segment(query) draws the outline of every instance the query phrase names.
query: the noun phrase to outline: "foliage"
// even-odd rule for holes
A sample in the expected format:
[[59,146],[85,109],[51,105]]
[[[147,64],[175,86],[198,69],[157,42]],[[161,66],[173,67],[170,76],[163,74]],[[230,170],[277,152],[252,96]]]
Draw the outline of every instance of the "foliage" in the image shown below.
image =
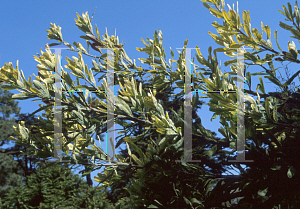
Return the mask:
[[4,208],[76,208],[113,208],[111,204],[105,199],[105,193],[99,193],[95,188],[87,186],[87,184],[78,175],[74,175],[66,165],[52,164],[49,165],[45,164],[37,170],[37,172],[27,177],[25,185],[20,186],[13,189],[9,192],[5,198]]
[[[219,35],[208,32],[220,47],[214,50],[210,46],[207,60],[201,53],[197,46],[196,60],[204,67],[197,66],[193,60],[194,72],[193,81],[195,89],[209,91],[214,90],[238,90],[235,84],[237,72],[244,76],[249,89],[245,89],[245,117],[246,159],[253,159],[253,163],[242,163],[247,165],[247,170],[242,169],[239,163],[226,162],[232,157],[239,139],[236,131],[237,123],[237,95],[224,92],[218,94],[208,93],[201,97],[197,94],[192,100],[193,114],[190,116],[198,122],[192,126],[193,142],[197,142],[197,149],[189,150],[201,163],[170,162],[170,160],[180,160],[184,157],[183,147],[184,111],[180,102],[185,94],[185,55],[188,39],[184,43],[183,49],[179,54],[178,60],[174,60],[174,53],[171,49],[171,58],[167,63],[161,30],[154,32],[154,39],[142,40],[146,48],[135,48],[141,52],[146,52],[148,59],[138,58],[141,62],[150,65],[151,71],[137,66],[129,57],[116,35],[109,36],[106,31],[102,41],[96,25],[94,34],[88,14],[77,15],[76,26],[86,34],[80,37],[87,41],[87,50],[79,43],[74,42],[73,46],[63,40],[60,27],[52,23],[47,38],[59,41],[46,46],[46,52],[41,51],[41,55],[34,56],[39,72],[32,84],[30,75],[28,82],[18,68],[6,63],[1,69],[0,80],[9,84],[0,86],[4,89],[21,89],[23,93],[14,95],[12,99],[27,99],[37,97],[46,102],[47,106],[41,105],[36,112],[45,110],[44,119],[37,127],[38,133],[29,139],[30,130],[21,122],[15,128],[18,143],[31,146],[30,154],[44,158],[53,157],[53,100],[55,89],[53,83],[55,68],[58,58],[47,47],[62,44],[77,52],[79,57],[66,58],[68,64],[64,66],[76,77],[76,84],[71,79],[67,70],[61,70],[63,90],[72,89],[83,89],[94,91],[97,98],[92,104],[86,101],[89,97],[89,93],[76,95],[75,93],[62,94],[62,126],[63,130],[62,151],[67,154],[62,159],[70,159],[73,164],[90,164],[87,173],[103,165],[92,162],[96,160],[106,161],[115,165],[107,168],[94,179],[103,185],[97,189],[105,191],[109,187],[129,192],[111,193],[111,199],[120,198],[120,202],[116,203],[117,208],[126,201],[131,208],[205,208],[253,208],[298,207],[299,195],[299,144],[297,137],[299,130],[299,90],[291,94],[288,88],[294,79],[300,74],[299,70],[282,84],[276,76],[275,61],[300,63],[297,57],[298,51],[294,42],[288,41],[288,52],[282,51],[277,40],[277,31],[275,31],[275,39],[279,51],[274,49],[271,40],[271,30],[268,25],[261,24],[261,34],[257,28],[251,28],[249,11],[242,11],[243,23],[238,12],[230,7],[228,12],[224,10],[225,4],[224,0],[202,0],[204,5],[214,16],[223,20],[223,26],[216,22],[212,23]],[[108,99],[110,83],[104,78],[110,68],[115,70],[115,84],[121,87],[120,93],[116,98],[114,114],[115,122],[124,128],[116,139],[117,147],[126,143],[128,155],[122,154],[113,156],[118,160],[109,159],[101,147],[98,147],[91,135],[105,130],[108,104],[101,100]],[[219,139],[201,126],[201,120],[196,111],[202,103],[199,98],[209,98],[208,106],[214,114],[211,120],[219,116],[222,127],[218,130],[225,138]],[[297,2],[293,12],[289,2],[288,10],[283,6],[284,12],[280,11],[291,21],[296,29],[280,21],[280,26],[293,34],[292,38],[299,39],[299,23],[300,19]],[[280,88],[281,92],[265,92],[263,78],[259,77],[260,82],[256,88],[256,92],[251,90],[251,78],[260,74]],[[244,53],[246,67],[244,72],[238,67],[236,50],[245,46],[251,47],[254,51]],[[217,179],[229,165],[241,171],[241,175],[235,179]],[[224,63],[225,67],[230,65],[231,72],[222,73],[217,57],[217,52],[223,52],[232,59]],[[116,48],[120,48],[112,52],[115,57],[114,63],[107,59],[109,53],[102,53],[103,48]],[[177,102],[172,103],[167,92],[172,94],[172,84],[183,91],[174,95]],[[257,73],[245,72],[252,65],[261,66],[265,72]],[[89,69],[83,59],[83,55],[93,57],[93,67]],[[89,46],[101,54],[99,57],[89,54]],[[103,79],[101,86],[97,86],[95,75],[102,73],[97,82]],[[151,72],[150,81],[145,81],[142,76]],[[80,84],[79,79],[85,80],[90,86]],[[267,53],[262,60],[258,53]],[[176,71],[172,71],[174,61],[177,65]],[[263,40],[263,31],[265,31],[267,39]],[[227,148],[228,152],[217,148]],[[132,138],[132,132],[137,129]],[[240,200],[233,203],[236,198]]]
[[13,114],[18,115],[21,109],[17,106],[19,102],[13,101],[8,101],[13,94],[6,90],[0,89],[0,110],[2,114],[0,118],[0,129],[1,133],[0,140],[0,171],[1,169],[0,176],[0,198],[3,198],[6,193],[11,189],[19,185],[21,185],[23,172],[14,160],[12,155],[7,155],[7,148],[4,149],[4,146],[10,146],[9,140],[7,140],[8,137],[14,134],[13,125],[17,125],[15,119],[10,117]]
[[[255,28],[251,30],[250,17],[249,12],[243,11],[243,24],[238,13],[238,4],[236,12],[229,6],[229,12],[224,11],[224,1],[216,1],[212,0],[208,1],[203,0],[204,4],[210,11],[215,16],[223,20],[223,25],[218,24],[216,21],[212,24],[217,30],[220,36],[208,32],[217,43],[223,47],[214,51],[222,51],[229,56],[234,56],[235,48],[246,46],[253,48],[253,53],[245,52],[245,60],[246,66],[255,65],[261,66],[266,71],[259,74],[262,75],[282,90],[277,93],[271,92],[268,94],[265,93],[264,85],[261,77],[259,77],[260,83],[257,85],[256,92],[251,91],[251,75],[258,75],[254,73],[245,72],[245,79],[250,89],[245,91],[247,103],[252,105],[250,110],[246,105],[245,117],[246,149],[246,159],[253,159],[255,162],[246,164],[248,168],[237,182],[215,186],[215,191],[231,191],[238,188],[241,191],[229,194],[223,200],[229,200],[235,197],[242,197],[236,208],[259,208],[290,207],[297,208],[299,199],[299,186],[297,182],[299,177],[296,173],[299,168],[298,163],[299,157],[296,153],[299,146],[297,138],[297,134],[299,130],[299,107],[298,103],[299,95],[299,91],[292,93],[287,88],[298,75],[300,71],[298,71],[293,75],[282,85],[276,77],[276,72],[279,68],[275,69],[273,61],[289,62],[300,63],[297,58],[298,52],[294,42],[288,41],[288,52],[282,51],[277,40],[277,31],[275,31],[275,38],[279,51],[274,50],[271,41],[271,31],[268,25],[264,26],[261,22],[261,33]],[[287,21],[292,21],[296,30],[284,23],[280,22],[281,27],[292,32],[295,38],[299,40],[297,34],[299,30],[299,16],[297,0],[294,13],[290,3],[288,3],[288,10],[283,6],[284,12],[279,11],[288,18]],[[237,72],[236,60],[231,60],[224,63],[226,65],[231,65],[232,71]],[[262,52],[268,52],[262,60],[258,54]],[[263,40],[263,30],[267,36],[267,40]],[[248,94],[257,95],[256,101]],[[217,75],[215,81],[216,86],[219,76]],[[212,3],[216,9],[213,9],[209,3]],[[237,42],[232,39],[235,35]],[[264,101],[259,100],[264,97]],[[259,89],[262,93],[258,94]],[[263,65],[267,64],[268,68]]]
[[0,139],[0,147],[4,146],[2,145],[7,145],[10,141],[6,139],[10,136],[13,135],[14,131],[13,129],[13,125],[16,125],[15,120],[11,118],[11,114],[19,115],[20,109],[17,105],[18,105],[18,102],[14,101],[7,101],[12,98],[11,97],[13,94],[6,90],[0,89],[0,112],[2,113],[0,121],[0,130],[1,134]]
[[13,188],[22,184],[22,175],[20,175],[19,170],[17,166],[17,162],[13,160],[12,156],[10,155],[6,155],[2,153],[0,153],[0,171],[1,169],[0,176],[0,200]]

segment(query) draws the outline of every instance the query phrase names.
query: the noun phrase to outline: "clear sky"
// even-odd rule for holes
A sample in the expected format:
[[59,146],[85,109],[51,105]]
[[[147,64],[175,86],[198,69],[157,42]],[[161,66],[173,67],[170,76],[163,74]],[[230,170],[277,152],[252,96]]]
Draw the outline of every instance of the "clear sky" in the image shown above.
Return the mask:
[[[86,41],[80,38],[84,33],[78,29],[75,24],[76,12],[81,15],[87,11],[90,17],[97,7],[92,22],[93,28],[96,23],[102,38],[106,27],[109,35],[115,34],[115,29],[120,42],[126,43],[124,47],[129,57],[136,60],[136,65],[148,68],[148,66],[141,64],[138,58],[147,58],[147,54],[137,51],[136,47],[144,47],[141,36],[145,41],[147,37],[153,39],[154,31],[161,29],[163,34],[163,45],[167,56],[167,60],[171,58],[170,53],[170,46],[174,52],[176,60],[178,56],[176,48],[182,48],[184,41],[188,39],[188,47],[192,48],[199,47],[204,57],[207,58],[209,45],[214,49],[219,47],[209,35],[208,30],[217,35],[216,29],[210,24],[216,20],[220,25],[223,21],[211,15],[200,0],[146,1],[118,1],[114,0],[108,1],[88,1],[68,0],[64,1],[1,1],[0,6],[1,29],[0,38],[1,42],[0,53],[0,67],[6,62],[12,62],[14,67],[19,59],[19,66],[24,72],[26,79],[33,74],[37,75],[38,71],[36,67],[37,63],[32,56],[40,53],[40,49],[45,50],[45,44],[55,42],[47,38],[47,31],[51,23],[55,23],[61,27],[64,40],[72,44],[74,41],[79,42],[86,48]],[[287,1],[272,0],[248,1],[239,1],[239,14],[241,15],[243,10],[250,10],[251,24],[252,28],[256,28],[260,31],[262,21],[265,25],[269,25],[271,29],[271,39],[274,48],[278,51],[273,32],[278,29],[278,40],[282,49],[287,52],[288,41],[294,41],[298,45],[290,36],[290,33],[279,27],[279,20],[287,23],[284,16],[278,12]],[[223,137],[218,131],[220,127],[219,117],[210,122],[213,112],[209,112],[209,107],[204,105],[198,112],[205,128],[216,132],[218,137]],[[22,113],[30,113],[39,108],[38,103],[31,100],[19,101]],[[228,58],[222,53],[218,53],[218,59],[221,64],[221,71],[229,72],[230,68],[223,65]],[[70,58],[74,56],[78,57],[77,53],[63,50],[62,66],[66,65],[65,55]],[[274,85],[264,78],[266,92],[275,91]],[[252,90],[255,91],[259,76],[252,76]],[[264,69],[257,67],[250,67],[247,71],[258,72]],[[91,57],[84,56],[84,60],[91,69]],[[225,3],[231,6],[235,4],[236,9],[236,1],[226,0]],[[296,72],[294,65],[290,65],[291,74]],[[116,85],[115,93],[117,96],[119,89]],[[294,84],[299,85],[297,77]],[[191,55],[195,58],[195,49]],[[91,176],[95,176],[98,172],[93,172]],[[282,64],[276,63],[275,68]],[[20,93],[15,90],[11,93]],[[208,98],[203,100],[208,103]],[[263,38],[266,39],[265,32]],[[291,5],[294,6],[294,0]]]

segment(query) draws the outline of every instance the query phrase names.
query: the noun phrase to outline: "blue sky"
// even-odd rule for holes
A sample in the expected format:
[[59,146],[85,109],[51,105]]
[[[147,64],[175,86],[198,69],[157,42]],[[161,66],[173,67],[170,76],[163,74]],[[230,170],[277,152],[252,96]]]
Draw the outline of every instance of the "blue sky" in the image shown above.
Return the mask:
[[[92,22],[93,28],[96,23],[102,38],[106,27],[109,35],[115,34],[115,29],[120,42],[126,43],[124,47],[129,57],[136,60],[136,65],[148,68],[148,66],[141,64],[138,58],[147,58],[146,54],[136,51],[135,47],[144,47],[141,37],[146,41],[147,37],[153,39],[154,31],[161,29],[163,34],[163,45],[167,56],[167,60],[171,58],[170,53],[170,46],[174,52],[176,60],[178,56],[176,48],[182,48],[185,40],[189,40],[188,47],[194,48],[199,46],[203,56],[207,58],[209,45],[214,49],[219,47],[209,35],[208,30],[217,35],[216,29],[211,24],[214,20],[222,24],[222,20],[212,16],[199,0],[183,1],[185,0],[163,1],[154,0],[150,1],[118,1],[114,0],[108,1],[73,1],[68,0],[64,1],[2,1],[0,5],[1,29],[0,38],[1,42],[0,53],[0,67],[6,62],[12,62],[14,67],[19,59],[19,66],[24,72],[26,79],[33,74],[37,75],[38,71],[36,67],[37,63],[32,56],[40,53],[40,49],[45,50],[45,44],[54,42],[48,39],[46,30],[50,27],[50,23],[55,23],[61,27],[64,40],[72,44],[74,41],[79,42],[86,48],[85,41],[78,37],[85,34],[75,26],[76,11],[79,15],[88,11],[90,17],[97,7]],[[286,2],[275,0],[271,2],[266,0],[258,1],[239,1],[239,15],[244,10],[250,10],[251,24],[252,28],[257,28],[260,32],[261,22],[271,27],[271,40],[275,49],[277,49],[273,31],[278,30],[278,40],[282,49],[288,51],[287,47],[288,41],[293,41],[289,33],[279,26],[279,21],[287,23],[284,16],[278,12]],[[218,131],[220,127],[219,116],[211,122],[212,113],[204,104],[198,112],[205,128],[216,132],[218,137],[223,137]],[[22,113],[30,113],[39,108],[38,103],[31,100],[19,101]],[[228,58],[222,53],[218,53],[218,59],[222,65],[220,70],[229,72],[230,68],[223,65]],[[62,67],[66,64],[65,55],[70,58],[74,56],[78,57],[77,53],[62,50]],[[266,92],[276,91],[273,85],[264,79]],[[259,76],[254,76],[252,80],[252,90],[255,91]],[[254,72],[263,71],[258,67],[250,67],[247,71]],[[85,63],[92,67],[91,58],[84,56]],[[293,65],[288,65],[292,75],[296,70]],[[228,0],[224,2],[230,5],[235,4],[236,9],[236,1]],[[294,84],[299,85],[297,77]],[[98,172],[93,172],[91,176],[95,176]],[[115,87],[116,96],[119,88]],[[275,68],[282,64],[276,63]],[[20,93],[15,90],[11,93]],[[203,100],[208,103],[208,98]],[[228,6],[224,7],[228,12]],[[294,40],[297,47],[299,44]],[[263,38],[267,39],[265,33]],[[196,53],[194,49],[192,56]]]

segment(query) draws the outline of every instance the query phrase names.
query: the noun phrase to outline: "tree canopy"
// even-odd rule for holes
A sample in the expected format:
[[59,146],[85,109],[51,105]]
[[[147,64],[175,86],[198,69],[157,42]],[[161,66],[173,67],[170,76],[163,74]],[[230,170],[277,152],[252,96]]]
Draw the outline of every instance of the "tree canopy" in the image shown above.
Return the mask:
[[[218,34],[209,33],[220,48],[213,49],[209,46],[207,59],[202,55],[197,45],[195,55],[198,66],[193,59],[193,90],[204,90],[205,97],[196,92],[191,101],[193,114],[187,116],[195,121],[191,127],[187,125],[183,103],[187,88],[192,86],[184,82],[188,72],[186,65],[186,57],[188,40],[186,40],[177,60],[174,59],[174,53],[171,48],[171,59],[167,60],[163,45],[162,30],[155,31],[153,39],[142,40],[146,47],[135,49],[148,55],[148,59],[138,58],[141,62],[150,66],[151,70],[136,66],[135,62],[125,53],[124,44],[119,44],[119,36],[104,34],[101,38],[96,24],[94,30],[91,23],[92,19],[87,13],[81,15],[77,14],[76,25],[86,35],[80,36],[87,44],[86,48],[79,42],[72,45],[63,40],[61,27],[51,22],[47,37],[57,43],[46,44],[45,51],[34,57],[38,64],[38,76],[31,83],[31,75],[27,81],[24,72],[10,63],[6,63],[1,69],[0,81],[7,83],[0,88],[8,90],[20,89],[22,93],[13,95],[12,99],[20,100],[34,98],[45,103],[33,114],[44,110],[43,117],[39,116],[41,122],[35,125],[37,132],[33,135],[31,130],[25,127],[24,122],[19,122],[18,126],[14,126],[17,138],[9,137],[21,146],[31,146],[25,153],[45,159],[54,155],[54,99],[57,92],[61,93],[62,115],[62,142],[63,160],[70,160],[72,164],[86,164],[85,174],[100,168],[105,161],[114,165],[108,167],[94,179],[103,185],[97,189],[104,191],[109,187],[114,188],[109,197],[119,209],[121,202],[131,208],[287,208],[297,208],[299,204],[299,142],[297,135],[299,131],[299,88],[292,92],[288,88],[296,77],[300,79],[298,71],[282,84],[277,77],[278,68],[274,68],[277,61],[300,63],[297,58],[299,51],[293,41],[287,41],[288,52],[282,51],[277,40],[277,29],[274,34],[278,50],[274,49],[271,40],[271,30],[268,25],[261,24],[261,32],[256,28],[251,29],[250,12],[243,11],[240,18],[237,3],[236,11],[228,5],[229,10],[225,11],[225,0],[202,0],[204,6],[217,18],[223,20],[222,25],[216,21],[212,23]],[[92,136],[96,133],[97,137],[109,129],[108,110],[113,102],[109,100],[111,81],[105,78],[110,69],[114,70],[114,85],[120,85],[121,89],[115,99],[113,116],[115,122],[124,128],[116,139],[116,149],[122,144],[127,145],[127,153],[116,154],[113,161],[96,143]],[[219,130],[224,138],[217,138],[214,133],[204,128],[201,123],[201,117],[196,113],[203,103],[199,98],[209,98],[208,106],[214,114],[211,120],[219,116],[222,126]],[[290,3],[280,11],[294,26],[280,22],[281,28],[292,32],[291,38],[300,40],[300,18],[297,0],[293,10]],[[244,115],[245,156],[254,162],[232,162],[236,148],[241,139],[237,129],[240,119],[237,115],[242,111]],[[78,53],[78,57],[65,58],[68,63],[60,72],[56,68],[60,59],[48,48],[56,45],[63,45]],[[230,66],[231,72],[222,73],[217,54],[221,52],[233,59],[224,62],[225,67]],[[231,166],[240,171],[241,175],[237,178],[224,178],[221,174]],[[62,90],[90,90],[84,93],[64,92],[55,87],[54,83],[61,82],[55,79],[55,73],[61,73]],[[188,143],[184,136],[185,128],[191,128],[193,148],[189,151],[182,148]],[[244,51],[245,68],[239,67],[237,50],[249,46],[253,51]],[[272,82],[274,86],[280,88],[280,92],[265,92],[263,77]],[[249,88],[242,92],[235,83],[238,79],[238,75],[242,75]],[[238,92],[246,99],[244,111],[238,109],[236,104],[241,102],[237,94],[228,92],[230,90]],[[186,157],[186,152],[202,162],[175,162]],[[255,91],[251,90],[251,78],[257,75],[261,75]],[[83,59],[83,55],[93,57],[92,68],[88,68]],[[263,71],[259,73],[247,72],[253,64],[262,67]],[[151,73],[151,79],[147,81],[142,77],[147,73]],[[173,84],[182,91],[175,95]],[[76,82],[71,79],[69,72],[76,76]],[[114,57],[114,62],[108,59],[111,52]],[[90,47],[95,51],[97,55],[90,54]],[[83,80],[89,84],[81,85],[79,79]],[[91,100],[91,91],[96,97]],[[245,164],[247,169],[242,169],[241,164]],[[116,50],[104,52],[107,48]],[[207,91],[221,91],[218,93],[211,93]],[[98,86],[96,80],[103,81]],[[266,39],[262,38],[265,31]],[[173,62],[176,68],[173,72]]]

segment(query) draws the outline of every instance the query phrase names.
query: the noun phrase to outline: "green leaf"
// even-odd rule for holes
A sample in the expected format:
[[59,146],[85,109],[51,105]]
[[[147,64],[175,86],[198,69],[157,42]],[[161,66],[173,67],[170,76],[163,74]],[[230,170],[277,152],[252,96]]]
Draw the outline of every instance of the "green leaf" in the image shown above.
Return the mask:
[[279,12],[285,16],[284,12],[279,9],[278,10]]
[[278,79],[274,77],[270,76],[265,76],[265,78],[267,78],[273,83],[280,87],[282,87],[282,85]]
[[125,137],[124,140],[126,142],[131,142],[132,143],[137,141],[140,139],[137,137]]
[[249,85],[249,89],[251,89],[251,76],[250,72],[247,72],[246,75],[247,75],[246,78],[247,78],[247,82]]
[[233,26],[233,24],[230,19],[226,11],[224,9],[222,12],[224,18],[229,25]]
[[263,77],[259,77],[260,83],[260,88],[259,88],[261,92],[265,94],[265,90],[264,85],[262,78]]
[[26,128],[25,128],[19,124],[19,129],[21,134],[23,138],[24,139],[28,139],[29,136],[27,130],[26,132]]
[[143,166],[143,163],[133,154],[131,155],[133,159],[138,165]]
[[174,53],[172,49],[171,48],[170,46],[171,52],[172,59],[174,57]]
[[1,85],[0,88],[4,90],[13,90],[19,87],[16,86],[14,85]]
[[300,20],[299,9],[297,5],[295,5],[294,8],[296,20],[297,25],[299,25],[300,24]]
[[74,116],[77,116],[77,118],[76,118],[79,122],[80,124],[84,124],[84,120],[83,115],[79,112],[75,110],[72,110],[72,113],[76,115]]
[[267,24],[264,28],[264,32],[265,31],[267,35],[267,39],[269,39],[271,34],[271,30]]
[[278,165],[270,169],[273,170],[280,170],[282,168],[280,167],[282,166]]
[[225,67],[226,66],[237,63],[237,59],[232,59],[234,60],[229,60],[225,62],[224,63]]
[[147,208],[158,208],[158,207],[152,204]]
[[275,122],[278,122],[278,118],[276,113],[277,111],[277,106],[275,106],[273,110],[273,120],[274,118]]
[[48,104],[50,105],[43,106],[37,110],[30,114],[31,115],[37,114],[36,113],[41,111],[49,107],[50,106],[52,106],[52,104]]
[[[85,104],[84,100],[81,96],[79,97],[78,97],[74,94],[72,92],[72,96],[78,103],[79,104],[80,104],[84,106]],[[76,106],[76,103],[75,104]]]
[[289,13],[291,17],[292,18],[293,18],[293,14],[292,7],[289,1],[287,4],[288,5]]
[[209,9],[211,14],[216,17],[222,19],[223,19],[222,13],[217,10],[214,9],[210,7]]
[[292,55],[294,59],[297,59],[298,53],[295,43],[292,41],[293,42],[289,41],[288,44],[288,49],[289,51]]
[[121,155],[115,155],[116,158],[121,162],[125,161],[124,160],[124,157]]
[[210,9],[210,7],[207,3],[203,2],[203,5],[208,9]]
[[171,145],[176,149],[178,149],[181,145],[182,147],[183,140],[184,142],[184,137],[183,137],[179,140],[177,140],[179,141],[175,143],[177,144]]
[[187,38],[184,42],[184,46],[187,46],[188,42],[188,40]]
[[93,70],[97,72],[100,72],[101,70],[100,65],[94,60],[92,60],[92,63],[94,67]]
[[255,101],[249,94],[245,94],[244,96],[244,100],[245,99],[250,102],[253,106],[253,107],[257,112],[258,110],[257,109],[257,105]]
[[67,73],[69,72],[63,71],[62,72],[64,80],[65,82],[66,80],[66,82],[69,86],[73,86],[72,80],[69,74]]
[[221,0],[221,11],[224,10],[225,4],[224,0]]
[[196,204],[203,205],[201,201],[197,200],[196,198],[192,198],[191,201],[191,203]]
[[263,197],[267,194],[268,188],[267,188],[263,190],[260,190],[256,193],[259,195]]
[[96,82],[94,77],[93,72],[91,69],[89,69],[89,73],[91,82],[96,86]]
[[292,178],[295,174],[296,169],[292,166],[290,167],[289,168],[287,172],[287,174],[288,178]]
[[284,9],[285,15],[290,21],[293,21],[291,16],[290,15],[288,11],[284,5],[282,5],[283,9]]
[[24,100],[29,98],[36,97],[35,95],[30,94],[26,92],[21,93],[12,95],[12,99]]
[[282,50],[279,45],[277,38],[277,30],[275,30],[275,38],[277,45],[278,48],[281,52]]
[[211,149],[204,152],[206,156],[207,154],[210,158],[211,157],[216,153],[217,149],[217,145],[214,145]]
[[259,41],[263,38],[262,37],[257,28],[253,28],[255,29],[252,29],[252,32],[256,39]]
[[93,125],[85,131],[87,131],[87,134],[94,134],[96,130],[97,125],[95,124]]
[[126,144],[129,156],[133,155],[132,154],[129,146],[127,142],[126,143]]
[[290,84],[294,79],[300,72],[300,70],[298,71],[287,81],[283,84],[283,87],[290,85]]
[[56,46],[57,45],[61,45],[63,43],[52,43],[48,45],[50,46],[48,47]]
[[163,206],[159,201],[155,200],[153,200],[161,206]]
[[270,118],[270,102],[269,104],[270,100],[269,102],[270,99],[267,97],[265,100],[265,108],[267,115],[268,118]]
[[269,75],[266,73],[250,73],[250,75]]
[[116,96],[115,99],[116,103],[114,104],[118,107],[128,115],[132,117],[133,117],[133,115],[130,108],[126,102],[122,99]]
[[34,80],[33,83],[37,89],[39,89],[41,92],[45,97],[43,98],[47,97],[45,98],[50,98],[49,92],[48,91],[45,86],[38,81],[36,80]]
[[183,197],[184,201],[188,204],[192,206],[192,203],[185,197]]
[[286,24],[280,21],[280,22],[279,26],[286,30],[290,30],[290,32],[293,28],[293,27]]
[[137,147],[134,143],[130,142],[128,142],[128,143],[130,147],[131,148],[136,152],[137,152],[142,160],[143,158],[144,160],[145,156],[141,149]]

